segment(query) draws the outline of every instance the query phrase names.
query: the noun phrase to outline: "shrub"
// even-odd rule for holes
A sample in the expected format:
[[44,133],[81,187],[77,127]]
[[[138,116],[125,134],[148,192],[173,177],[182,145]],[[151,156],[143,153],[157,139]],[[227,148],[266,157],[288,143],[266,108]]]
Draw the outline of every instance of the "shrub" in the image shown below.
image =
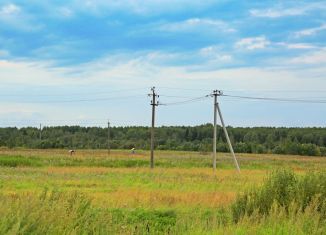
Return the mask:
[[257,213],[264,216],[269,214],[272,207],[275,203],[283,208],[287,211],[291,204],[296,204],[299,209],[303,211],[310,205],[312,201],[316,200],[318,213],[319,211],[322,217],[326,218],[326,174],[325,173],[311,173],[301,178],[295,176],[293,172],[285,170],[283,170],[272,173],[261,188],[251,190],[238,197],[231,208],[234,221],[237,222],[244,216],[249,216],[255,213]]

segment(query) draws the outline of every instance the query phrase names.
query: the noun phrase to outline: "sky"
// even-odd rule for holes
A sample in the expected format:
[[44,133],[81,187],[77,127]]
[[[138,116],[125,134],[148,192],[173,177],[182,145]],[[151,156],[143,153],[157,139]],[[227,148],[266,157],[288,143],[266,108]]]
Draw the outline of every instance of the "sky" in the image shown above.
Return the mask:
[[[151,125],[150,87],[155,86],[161,105],[157,106],[156,125],[195,125],[213,122],[213,98],[209,96],[192,102],[182,102],[211,94],[214,89],[221,90],[225,95],[326,101],[326,1],[285,1],[167,0],[114,0],[87,0],[83,1],[71,0],[42,1],[32,0],[0,0],[0,126],[36,126],[65,125],[106,126],[109,119],[112,126]],[[296,102],[252,100],[221,95],[218,99],[227,126],[283,126],[292,127],[319,126],[326,127],[326,103]]]

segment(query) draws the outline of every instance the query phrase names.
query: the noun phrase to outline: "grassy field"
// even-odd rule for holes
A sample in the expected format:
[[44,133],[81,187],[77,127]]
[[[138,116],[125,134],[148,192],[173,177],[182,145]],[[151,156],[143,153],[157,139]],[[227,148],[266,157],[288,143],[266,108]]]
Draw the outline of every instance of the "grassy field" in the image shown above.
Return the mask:
[[231,157],[227,154],[218,153],[217,172],[211,169],[212,158],[210,154],[186,152],[157,151],[155,157],[155,169],[149,169],[149,152],[139,151],[133,155],[126,151],[112,151],[109,156],[105,150],[78,150],[74,156],[69,156],[68,150],[48,150],[10,149],[0,149],[0,187],[1,191],[0,214],[0,234],[83,234],[145,234],[293,234],[322,234],[326,223],[312,205],[309,211],[292,210],[296,212],[289,215],[289,209],[278,205],[273,206],[270,216],[266,216],[244,215],[240,221],[234,222],[232,218],[232,207],[241,193],[247,192],[264,184],[270,174],[277,169],[287,169],[299,177],[326,169],[326,158],[316,157],[245,154],[238,154],[241,171],[241,175],[235,171]]

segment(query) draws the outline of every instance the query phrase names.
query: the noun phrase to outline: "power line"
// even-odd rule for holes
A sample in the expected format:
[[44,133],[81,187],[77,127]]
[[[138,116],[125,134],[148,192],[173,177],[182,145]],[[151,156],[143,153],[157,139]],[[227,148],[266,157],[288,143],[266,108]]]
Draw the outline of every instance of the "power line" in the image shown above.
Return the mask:
[[[92,92],[70,93],[66,95],[70,96],[87,95],[91,95],[108,94],[120,92],[129,91],[137,91],[146,89],[149,87],[141,87],[143,88],[137,88],[123,89],[108,91],[96,92]],[[32,97],[61,97],[65,95],[65,94],[0,94],[0,97],[27,97],[25,96]]]
[[187,88],[173,87],[169,87],[161,86],[158,88],[163,89],[177,90],[190,91],[211,91],[208,89],[192,88]]
[[3,122],[7,122],[5,123],[11,122],[15,122],[13,123],[20,122],[43,122],[41,123],[48,122],[80,122],[97,121],[103,121],[107,119],[25,119],[27,120],[22,119],[18,120],[14,120],[0,119],[2,123]]
[[161,97],[174,98],[194,98],[190,96],[185,96],[171,95],[160,95]]
[[232,90],[226,89],[222,91],[231,92],[259,92],[276,93],[326,93],[326,90],[301,90],[303,89],[297,90],[257,90],[259,89],[252,90],[248,89],[244,90],[242,89],[236,90]]
[[267,97],[259,97],[245,96],[229,95],[223,94],[222,96],[234,98],[244,99],[257,100],[273,101],[288,102],[306,103],[326,103],[326,100],[313,100],[301,99],[289,98],[285,98]]
[[[18,103],[70,103],[87,102],[93,102],[102,101],[117,100],[121,99],[138,98],[145,97],[145,95],[141,94],[143,95],[122,96],[113,97],[101,98],[87,99],[69,100],[58,100],[40,101],[24,101]],[[17,102],[15,101],[10,101],[13,102]]]
[[169,106],[170,105],[176,105],[185,104],[189,103],[196,102],[203,100],[209,97],[208,95],[204,95],[206,96],[197,97],[190,99],[182,101],[175,102],[165,103],[160,103],[159,105]]

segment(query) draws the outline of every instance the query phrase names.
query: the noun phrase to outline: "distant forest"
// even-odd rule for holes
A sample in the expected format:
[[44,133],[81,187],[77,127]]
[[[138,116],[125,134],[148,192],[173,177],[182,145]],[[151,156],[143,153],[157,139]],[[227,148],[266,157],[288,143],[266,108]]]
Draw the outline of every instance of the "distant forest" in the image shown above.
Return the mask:
[[[319,156],[326,156],[326,128],[285,128],[263,127],[244,128],[240,127],[228,127],[228,131],[235,151],[241,153],[264,153],[287,154]],[[0,146],[12,148],[16,147],[33,148],[60,148],[83,149],[103,149],[107,148],[108,136],[108,128],[92,127],[68,126],[60,126],[56,127],[44,127],[42,130],[42,137],[40,140],[40,133],[39,129],[31,127],[23,128],[0,128]],[[209,152],[212,150],[212,145],[213,129],[211,124],[207,124],[193,127],[187,126],[163,126],[155,129],[155,148],[161,150],[179,150]],[[114,127],[110,128],[110,145],[112,149],[130,149],[134,147],[137,149],[150,149],[150,127]],[[222,128],[218,127],[218,136],[217,151],[227,153],[228,149]]]

